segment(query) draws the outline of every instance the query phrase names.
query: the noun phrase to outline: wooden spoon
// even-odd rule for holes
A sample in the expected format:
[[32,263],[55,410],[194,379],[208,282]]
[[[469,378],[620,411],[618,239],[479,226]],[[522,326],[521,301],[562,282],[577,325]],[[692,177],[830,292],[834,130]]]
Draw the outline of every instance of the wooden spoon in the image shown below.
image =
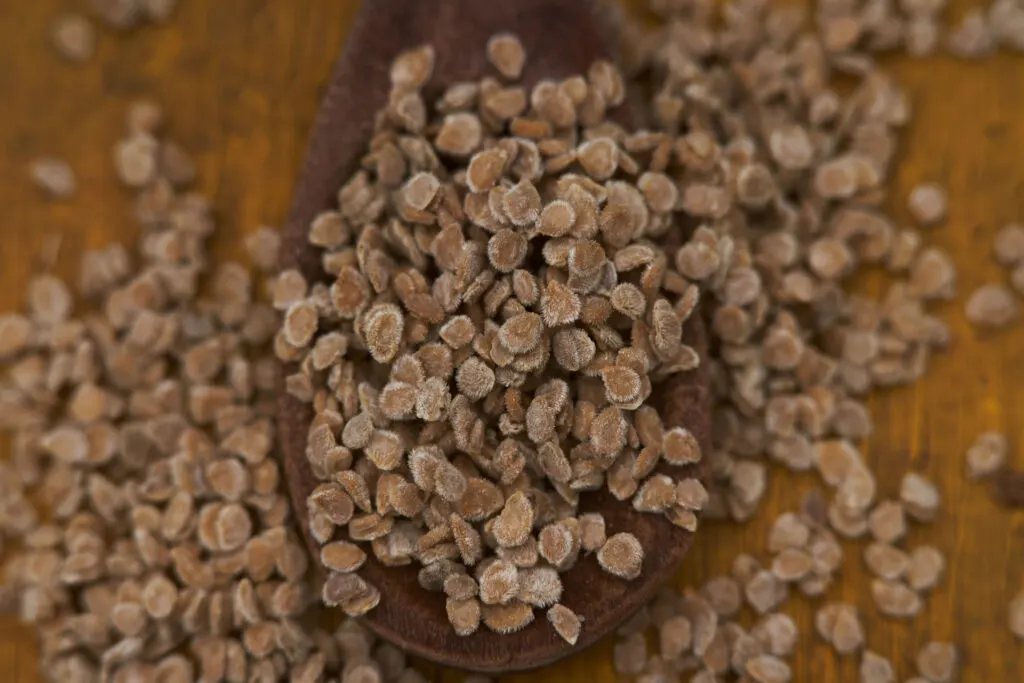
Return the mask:
[[[314,129],[306,163],[300,177],[286,229],[282,266],[299,268],[310,282],[325,280],[317,250],[306,242],[307,227],[318,213],[336,206],[336,192],[358,164],[372,132],[374,114],[387,103],[389,64],[398,53],[429,42],[437,50],[436,67],[430,86],[439,88],[494,72],[485,59],[485,41],[496,32],[509,31],[519,36],[529,55],[523,81],[528,87],[539,79],[584,74],[594,60],[611,56],[601,17],[590,0],[370,0],[360,12],[336,67]],[[500,635],[483,626],[472,636],[457,637],[446,618],[444,594],[428,593],[417,584],[417,565],[388,569],[370,557],[360,573],[382,593],[380,605],[363,618],[363,623],[381,637],[411,653],[439,663],[482,672],[502,672],[542,666],[594,643],[648,602],[676,570],[693,537],[661,516],[638,513],[605,491],[581,496],[581,510],[602,512],[610,534],[628,530],[636,535],[646,551],[642,575],[631,583],[602,572],[593,556],[583,558],[564,576],[564,604],[585,619],[577,645],[571,647],[558,636],[539,609],[534,623],[516,634]],[[296,516],[314,558],[319,558],[319,544],[308,536],[306,498],[317,484],[305,456],[306,435],[313,411],[281,390],[279,401],[279,430],[286,476]],[[686,425],[699,440],[706,454],[710,452],[708,395],[709,375],[705,365],[654,389],[666,425]],[[695,314],[686,327],[685,339],[705,357],[705,331]],[[621,124],[636,126],[638,109],[625,106],[616,111]],[[686,476],[701,475],[697,467]]]

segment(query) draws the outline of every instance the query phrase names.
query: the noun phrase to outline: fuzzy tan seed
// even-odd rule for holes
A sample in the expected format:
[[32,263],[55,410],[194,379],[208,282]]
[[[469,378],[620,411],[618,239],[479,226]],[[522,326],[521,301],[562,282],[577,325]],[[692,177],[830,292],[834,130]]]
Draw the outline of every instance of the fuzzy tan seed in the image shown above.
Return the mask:
[[582,627],[582,621],[581,617],[565,606],[558,604],[550,608],[546,614],[549,622],[562,639],[573,646],[577,641]]
[[77,184],[76,177],[70,165],[65,161],[56,157],[40,157],[29,164],[29,174],[32,181],[51,198],[58,199],[68,199],[75,195]]
[[624,579],[631,580],[639,576],[642,570],[644,555],[643,549],[636,537],[627,532],[620,532],[608,538],[597,554],[598,561],[601,567],[607,572]]
[[526,62],[526,52],[519,39],[515,35],[508,33],[501,33],[491,36],[486,45],[486,50],[489,61],[505,79],[516,80],[520,77]]
[[968,476],[975,480],[991,475],[1000,469],[1004,462],[1007,454],[1008,446],[1006,437],[998,432],[986,432],[979,435],[968,449],[966,455],[966,464]]
[[483,135],[483,131],[480,121],[475,115],[468,113],[457,113],[446,116],[435,138],[434,143],[437,149],[442,152],[457,157],[465,157],[470,155],[479,148]]
[[934,484],[920,474],[910,472],[903,477],[900,487],[900,499],[907,513],[917,520],[926,522],[932,520],[938,512],[940,501],[940,495]]
[[472,634],[478,629],[481,619],[481,605],[475,598],[461,600],[449,599],[446,603],[446,609],[449,621],[458,636],[467,636]]
[[918,592],[930,590],[937,585],[945,569],[945,559],[941,551],[932,546],[919,546],[911,551],[909,555],[909,564],[906,574],[906,579],[911,588]]
[[981,328],[998,328],[1006,326],[1015,320],[1019,314],[1019,307],[1016,297],[1005,285],[990,283],[980,287],[972,293],[966,301],[964,310],[966,318],[971,324]]
[[872,594],[878,608],[884,615],[896,618],[913,618],[921,611],[922,603],[918,595],[904,583],[874,579],[871,585]]
[[952,643],[932,641],[924,645],[918,653],[916,659],[916,664],[918,672],[931,683],[949,683],[955,679],[958,666],[958,654],[957,649]]
[[701,449],[699,443],[690,431],[683,427],[677,427],[666,431],[663,442],[663,458],[672,465],[683,465],[696,463],[701,460]]
[[947,211],[947,200],[945,190],[936,183],[924,183],[914,187],[911,191],[908,198],[908,208],[913,218],[920,224],[927,227],[935,226],[945,219]]

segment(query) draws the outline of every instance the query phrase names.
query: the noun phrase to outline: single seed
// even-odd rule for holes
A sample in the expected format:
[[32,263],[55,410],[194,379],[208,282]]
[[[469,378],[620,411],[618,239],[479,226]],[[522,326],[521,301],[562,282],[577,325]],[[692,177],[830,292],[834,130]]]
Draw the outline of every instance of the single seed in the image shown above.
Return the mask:
[[641,573],[644,556],[643,549],[636,537],[627,532],[621,532],[608,538],[597,554],[599,565],[607,572],[624,579],[631,580],[637,577]]

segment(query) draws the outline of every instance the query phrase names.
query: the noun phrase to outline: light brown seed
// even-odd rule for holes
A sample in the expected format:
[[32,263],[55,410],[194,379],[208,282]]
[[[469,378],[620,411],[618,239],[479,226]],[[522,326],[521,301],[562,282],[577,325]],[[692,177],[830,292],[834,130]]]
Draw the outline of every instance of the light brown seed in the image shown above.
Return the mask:
[[60,55],[71,62],[82,63],[92,58],[95,53],[96,45],[96,32],[91,22],[85,17],[75,14],[64,14],[55,19],[51,27],[51,38],[54,46]]
[[903,507],[897,501],[882,501],[870,513],[868,519],[869,530],[876,541],[883,543],[893,543],[901,539],[906,534],[906,521]]
[[940,495],[933,483],[918,473],[910,472],[903,476],[900,487],[900,499],[907,513],[914,518],[924,522],[931,521],[938,513],[940,502]]
[[432,46],[421,46],[399,54],[392,63],[390,69],[390,80],[392,85],[407,89],[417,89],[425,85],[432,75],[435,59],[435,53]]
[[810,540],[810,528],[796,513],[788,512],[777,517],[769,532],[768,541],[768,551],[776,553],[788,548],[800,549],[806,547]]
[[631,580],[639,576],[642,570],[644,555],[643,548],[635,536],[627,532],[620,532],[608,538],[597,554],[598,561],[601,567],[607,572],[624,579]]
[[640,487],[633,500],[633,508],[642,512],[663,512],[676,503],[676,482],[667,475],[655,474],[645,481]]
[[690,649],[692,642],[692,627],[688,619],[684,616],[673,616],[664,621],[659,628],[659,653],[664,657],[673,659],[682,656]]
[[577,149],[577,158],[584,170],[591,178],[601,181],[609,179],[615,172],[619,164],[619,149],[615,141],[609,138],[597,138],[586,142]]
[[488,257],[491,264],[498,271],[507,273],[512,271],[521,265],[527,254],[528,248],[528,242],[522,234],[508,229],[503,229],[494,234],[488,242]]
[[495,378],[494,372],[485,362],[474,356],[466,360],[458,369],[456,376],[456,385],[461,393],[473,401],[481,400],[488,395],[494,386]]
[[547,618],[561,638],[571,645],[575,645],[578,639],[582,626],[582,618],[564,605],[556,604],[547,611]]
[[521,492],[515,492],[506,500],[501,512],[495,520],[492,532],[501,547],[511,548],[521,545],[528,538],[534,519],[534,509],[526,495]]
[[478,585],[475,579],[466,575],[458,574],[451,574],[444,580],[444,591],[449,598],[457,600],[466,600],[477,596],[478,592]]
[[474,597],[463,600],[447,599],[446,606],[448,618],[456,634],[460,636],[469,636],[478,629],[481,618],[481,605]]
[[548,607],[558,602],[562,596],[563,588],[558,572],[552,567],[541,566],[519,570],[520,588],[518,599],[525,603],[542,608]]
[[541,317],[534,313],[527,312],[516,315],[505,322],[498,332],[497,339],[508,351],[514,354],[524,354],[530,352],[540,343],[543,324]]
[[435,138],[434,143],[438,151],[456,157],[468,157],[479,148],[483,138],[483,129],[478,117],[470,113],[461,112],[447,115],[444,120]]
[[776,613],[767,615],[760,620],[751,631],[751,635],[756,638],[766,651],[778,657],[791,655],[797,645],[798,635],[797,625],[792,618],[785,614]]
[[925,299],[950,299],[955,295],[956,283],[956,268],[951,258],[943,251],[935,247],[930,247],[923,250],[911,266],[910,277],[910,289],[912,293]]
[[510,634],[521,630],[531,623],[535,617],[532,607],[520,602],[513,602],[507,605],[487,605],[483,607],[483,622],[490,630],[503,634]]
[[518,569],[513,563],[497,560],[488,565],[479,576],[479,586],[480,598],[485,605],[506,605],[516,598],[520,590],[519,576]]
[[973,479],[979,479],[991,475],[1001,468],[1005,460],[1008,448],[1006,436],[998,432],[991,431],[980,434],[968,449],[966,455],[967,474]]
[[162,575],[155,575],[147,581],[141,595],[143,605],[150,617],[154,619],[163,619],[169,616],[174,609],[178,595],[178,590],[174,583]]
[[888,580],[897,580],[906,574],[910,565],[910,559],[906,553],[899,549],[889,545],[880,543],[872,543],[864,549],[864,560],[870,571],[877,577]]
[[402,189],[402,197],[408,206],[418,211],[424,211],[432,204],[440,189],[440,181],[432,173],[420,172],[412,176],[405,184]]
[[1008,267],[1015,266],[1024,261],[1024,226],[1015,223],[1004,226],[996,235],[993,245],[993,252],[996,259],[1000,264]]
[[606,527],[604,518],[600,513],[594,512],[584,514],[579,516],[580,532],[580,538],[581,548],[587,552],[593,552],[598,550],[603,546],[606,541]]
[[340,572],[354,572],[362,566],[367,555],[356,546],[343,540],[326,544],[321,548],[320,557],[322,563],[327,569]]
[[895,683],[895,676],[892,665],[887,659],[869,650],[865,650],[861,657],[859,673],[861,683]]
[[70,315],[72,307],[71,295],[66,285],[56,277],[51,275],[40,275],[33,278],[28,285],[27,301],[30,315],[39,322],[45,325],[54,325],[64,320]]
[[575,210],[569,202],[562,200],[557,200],[547,204],[540,213],[538,228],[540,234],[551,237],[560,237],[568,234],[572,231],[576,218]]
[[575,563],[577,554],[580,547],[580,540],[572,527],[564,521],[546,525],[538,535],[538,549],[540,556],[560,571],[565,571]]
[[956,678],[958,666],[958,655],[957,648],[952,643],[932,641],[924,645],[918,653],[916,659],[917,671],[931,683],[949,683]]
[[911,588],[917,591],[927,591],[937,585],[945,569],[945,559],[941,551],[932,546],[919,546],[910,552],[906,579]]
[[283,331],[285,340],[293,347],[302,348],[309,344],[317,330],[318,324],[318,314],[314,305],[307,302],[301,302],[291,306],[286,313],[284,319]]
[[475,565],[483,556],[483,544],[480,534],[467,522],[458,515],[453,513],[450,518],[450,526],[454,540],[461,556],[463,563],[469,566]]
[[29,166],[29,174],[32,181],[52,199],[68,199],[74,196],[77,186],[76,178],[73,170],[65,160],[55,157],[47,157],[36,158]]
[[553,328],[570,324],[576,321],[580,314],[582,305],[579,296],[568,287],[555,281],[550,281],[544,291],[540,300],[542,318],[546,327]]
[[478,152],[471,158],[466,171],[466,181],[469,188],[472,192],[479,193],[491,189],[500,178],[505,169],[508,159],[508,155],[502,148],[492,148]]
[[528,179],[524,179],[506,191],[502,199],[502,208],[509,221],[518,226],[523,227],[531,225],[540,218],[541,206],[541,198],[536,188]]
[[696,463],[700,461],[702,456],[699,443],[693,435],[685,427],[676,427],[666,431],[663,442],[663,458],[672,465],[683,465]]
[[489,61],[498,71],[504,77],[511,80],[516,80],[520,78],[526,61],[526,52],[517,36],[510,33],[498,33],[490,37],[486,46],[486,50]]
[[1019,307],[1016,297],[1010,289],[1001,284],[990,283],[981,286],[970,295],[965,304],[965,315],[968,321],[973,325],[984,328],[996,328],[1003,327],[1013,322],[1019,316]]
[[865,639],[864,631],[857,613],[853,606],[844,604],[835,605],[834,622],[831,628],[831,642],[836,651],[840,654],[849,654],[855,652],[863,646]]
[[922,603],[918,595],[904,583],[887,581],[880,579],[874,579],[871,585],[872,594],[879,611],[885,615],[895,618],[913,618],[921,611]]
[[759,683],[786,683],[791,680],[791,671],[788,665],[780,659],[772,655],[761,654],[750,659],[745,664],[745,672],[755,681]]
[[710,579],[704,586],[702,592],[708,603],[715,613],[721,617],[730,617],[735,615],[740,609],[742,605],[742,593],[738,582],[730,576],[721,576]]
[[810,139],[805,130],[797,125],[786,125],[778,128],[772,132],[769,138],[769,148],[774,158],[783,168],[792,169],[806,168],[811,163],[814,150]]
[[220,508],[216,518],[216,531],[218,547],[222,550],[229,551],[241,548],[249,539],[252,533],[252,520],[248,512],[240,505],[236,503],[230,503]]
[[927,227],[934,226],[940,223],[945,219],[947,211],[947,201],[946,194],[943,188],[936,183],[923,183],[914,187],[911,191],[908,198],[908,208],[913,218],[920,224]]
[[612,366],[601,370],[601,377],[605,390],[606,399],[612,404],[627,408],[640,397],[643,385],[640,375],[631,368],[620,366]]
[[772,610],[785,599],[788,594],[784,584],[777,579],[772,572],[765,570],[760,570],[753,575],[744,587],[744,593],[749,604],[760,614],[764,614]]
[[395,470],[401,463],[406,449],[401,437],[396,433],[389,430],[374,430],[364,451],[368,459],[380,470],[388,471]]
[[115,145],[114,152],[115,168],[120,179],[125,185],[134,188],[139,188],[149,183],[154,177],[157,171],[159,144],[155,138],[146,133],[139,132],[133,134],[129,137],[120,141]]
[[794,548],[783,549],[772,561],[772,572],[779,580],[787,582],[799,581],[811,572],[813,568],[813,559],[807,552]]
[[399,352],[405,320],[401,311],[395,304],[380,304],[373,307],[365,314],[363,328],[367,347],[374,359],[380,363],[388,363],[394,359]]

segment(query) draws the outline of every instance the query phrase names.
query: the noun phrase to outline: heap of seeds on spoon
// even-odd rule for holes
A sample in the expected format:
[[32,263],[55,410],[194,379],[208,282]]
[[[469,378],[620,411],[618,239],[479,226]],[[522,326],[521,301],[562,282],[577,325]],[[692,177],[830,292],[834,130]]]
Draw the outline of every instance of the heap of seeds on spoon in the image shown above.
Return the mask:
[[697,268],[705,278],[721,270],[714,235],[703,228],[686,251],[667,251],[660,245],[667,235],[681,241],[672,213],[684,207],[706,212],[712,197],[682,195],[669,171],[670,138],[646,131],[628,133],[605,116],[625,98],[619,71],[607,61],[593,64],[587,75],[539,82],[531,91],[515,84],[527,58],[517,37],[497,34],[486,47],[500,78],[455,84],[433,101],[425,101],[421,88],[431,77],[434,55],[429,46],[401,54],[391,67],[392,90],[360,170],[339,189],[338,209],[318,215],[309,228],[309,241],[321,249],[329,283],[307,283],[296,270],[280,274],[272,296],[285,318],[274,344],[279,357],[299,366],[286,382],[289,393],[316,406],[306,453],[321,484],[308,499],[311,533],[322,544],[321,561],[330,572],[322,599],[354,616],[375,607],[379,594],[357,574],[369,551],[387,566],[419,563],[421,586],[446,594],[448,615],[457,634],[468,635],[482,623],[501,634],[522,629],[542,607],[559,634],[574,643],[580,619],[557,601],[564,591],[559,575],[575,565],[581,553],[595,553],[602,568],[628,581],[641,574],[644,550],[629,529],[606,529],[602,515],[577,511],[580,493],[606,487],[618,500],[692,530],[707,494],[697,479],[675,478],[654,468],[698,463],[701,448],[685,426],[665,426],[647,401],[666,378],[695,369],[701,359],[683,340],[683,324],[696,309],[700,290],[680,269]]

